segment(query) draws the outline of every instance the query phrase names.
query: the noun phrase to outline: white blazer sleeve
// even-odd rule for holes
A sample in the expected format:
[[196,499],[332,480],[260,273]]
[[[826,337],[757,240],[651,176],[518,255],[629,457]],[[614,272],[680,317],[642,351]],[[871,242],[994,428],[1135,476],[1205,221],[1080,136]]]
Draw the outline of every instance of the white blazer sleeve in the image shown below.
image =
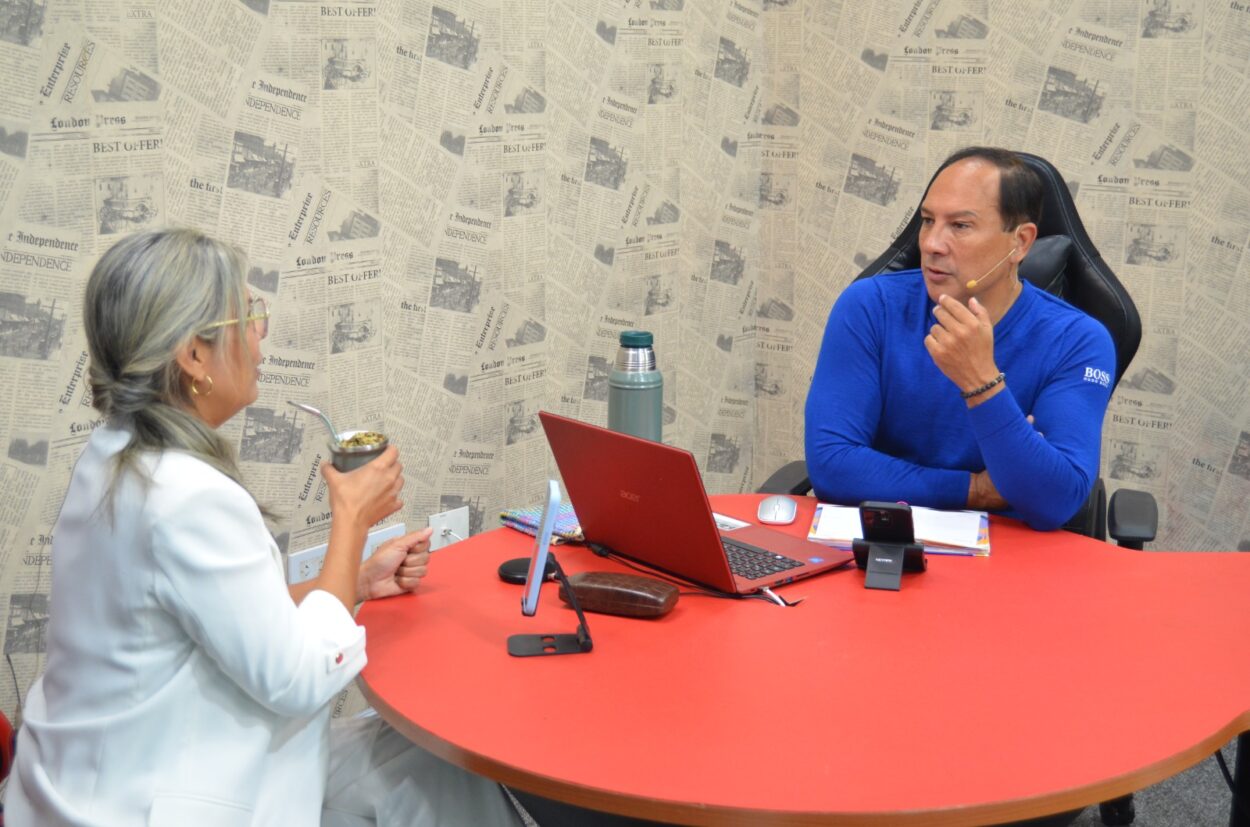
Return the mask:
[[160,486],[159,495],[149,500],[150,531],[157,600],[233,681],[256,701],[280,714],[297,717],[313,714],[343,688],[366,664],[364,631],[337,599],[325,591],[312,591],[297,608],[292,600],[274,557],[276,551],[256,505],[242,488],[194,460],[196,477],[211,473],[206,485]]

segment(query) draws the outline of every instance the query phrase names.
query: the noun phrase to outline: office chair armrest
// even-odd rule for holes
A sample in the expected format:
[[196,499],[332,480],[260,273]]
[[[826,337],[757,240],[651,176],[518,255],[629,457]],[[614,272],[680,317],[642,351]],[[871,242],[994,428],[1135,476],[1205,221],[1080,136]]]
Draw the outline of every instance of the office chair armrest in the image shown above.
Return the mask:
[[757,489],[758,493],[775,494],[804,495],[811,491],[812,486],[807,474],[805,460],[795,460],[784,465],[776,471]]
[[1108,530],[1111,537],[1124,547],[1141,550],[1146,542],[1154,541],[1158,526],[1158,512],[1156,500],[1151,493],[1128,489],[1120,489],[1113,493],[1110,499],[1108,514]]

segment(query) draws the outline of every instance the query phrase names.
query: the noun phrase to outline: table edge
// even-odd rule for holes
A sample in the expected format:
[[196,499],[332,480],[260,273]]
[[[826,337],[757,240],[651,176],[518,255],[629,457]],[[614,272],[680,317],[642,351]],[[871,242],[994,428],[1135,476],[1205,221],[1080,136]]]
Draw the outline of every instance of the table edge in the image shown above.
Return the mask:
[[1250,708],[1194,745],[1153,764],[1113,778],[1028,799],[1020,799],[932,811],[896,811],[873,813],[754,810],[645,798],[584,786],[537,774],[457,746],[406,719],[374,691],[363,674],[355,680],[366,700],[389,724],[407,738],[445,761],[510,787],[593,810],[698,827],[749,827],[753,825],[822,825],[834,823],[851,827],[881,827],[888,824],[903,827],[958,827],[962,825],[996,823],[1039,817],[1079,809],[1130,794],[1192,768],[1244,732],[1250,732]]

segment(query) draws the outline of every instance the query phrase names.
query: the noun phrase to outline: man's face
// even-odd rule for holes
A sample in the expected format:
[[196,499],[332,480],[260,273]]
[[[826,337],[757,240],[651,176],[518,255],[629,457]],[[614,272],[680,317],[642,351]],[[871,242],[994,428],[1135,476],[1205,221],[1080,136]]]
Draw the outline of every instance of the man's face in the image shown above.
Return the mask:
[[[981,159],[969,158],[958,162],[943,170],[933,182],[920,208],[922,220],[919,238],[922,269],[930,298],[936,303],[943,293],[965,304],[971,296],[1009,289],[1007,274],[1024,251],[1005,259],[1017,244],[1013,232],[1004,230],[998,203],[1000,173],[994,165]],[[979,283],[970,291],[966,285],[972,279]]]

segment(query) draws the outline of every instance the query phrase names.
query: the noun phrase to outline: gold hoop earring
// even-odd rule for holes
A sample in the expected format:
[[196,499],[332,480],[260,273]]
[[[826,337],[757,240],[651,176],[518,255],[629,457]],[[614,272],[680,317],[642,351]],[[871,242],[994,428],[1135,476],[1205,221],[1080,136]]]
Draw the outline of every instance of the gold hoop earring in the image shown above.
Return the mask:
[[211,376],[206,375],[204,378],[207,382],[207,388],[201,392],[197,385],[197,379],[193,378],[191,384],[191,391],[193,395],[206,397],[210,395],[213,391],[214,384]]

